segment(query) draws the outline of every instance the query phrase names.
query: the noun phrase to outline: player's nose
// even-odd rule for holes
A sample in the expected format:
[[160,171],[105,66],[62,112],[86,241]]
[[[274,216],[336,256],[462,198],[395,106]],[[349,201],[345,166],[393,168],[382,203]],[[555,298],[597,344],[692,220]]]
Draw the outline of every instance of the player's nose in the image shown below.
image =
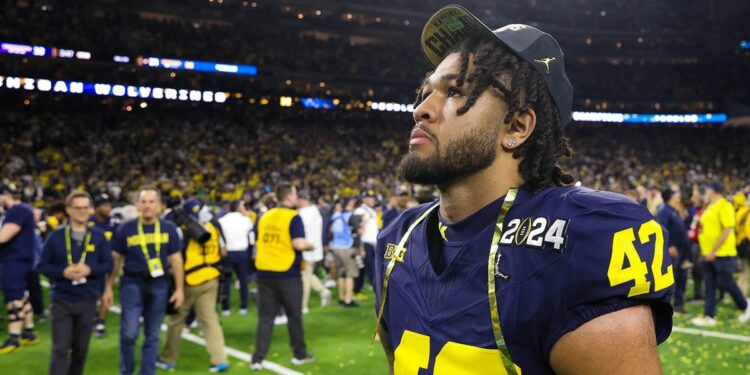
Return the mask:
[[414,109],[413,113],[413,117],[415,124],[426,123],[434,122],[437,117],[436,114],[436,106],[431,102],[429,97],[423,101]]

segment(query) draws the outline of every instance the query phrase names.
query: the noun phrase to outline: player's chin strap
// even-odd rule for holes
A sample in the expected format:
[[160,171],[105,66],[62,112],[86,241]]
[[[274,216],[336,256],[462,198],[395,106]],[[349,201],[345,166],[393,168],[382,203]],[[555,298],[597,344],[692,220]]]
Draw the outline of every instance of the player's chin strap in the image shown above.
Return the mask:
[[505,217],[515,200],[517,193],[517,188],[510,188],[507,193],[499,213],[495,227],[490,249],[488,263],[488,295],[490,306],[490,314],[492,322],[492,327],[496,344],[501,354],[504,366],[509,375],[515,375],[520,373],[513,363],[502,333],[499,315],[499,308],[497,299],[495,282],[496,278],[499,244],[503,231]]
[[[499,242],[503,232],[504,220],[509,210],[513,204],[517,195],[518,188],[511,188],[507,192],[497,219],[491,244],[488,263],[488,296],[490,304],[490,314],[492,322],[492,327],[496,344],[500,352],[504,367],[509,375],[516,375],[520,373],[519,369],[514,365],[509,352],[505,343],[500,324],[498,303],[496,293],[495,281],[496,277],[496,265],[499,246]],[[397,260],[397,253],[402,260],[405,252],[403,248],[412,232],[439,204],[435,204],[417,218],[408,229],[402,238],[392,256],[386,269],[383,281],[380,304],[376,320],[375,330],[370,345],[370,351],[376,336],[378,328],[383,315],[390,276]]]

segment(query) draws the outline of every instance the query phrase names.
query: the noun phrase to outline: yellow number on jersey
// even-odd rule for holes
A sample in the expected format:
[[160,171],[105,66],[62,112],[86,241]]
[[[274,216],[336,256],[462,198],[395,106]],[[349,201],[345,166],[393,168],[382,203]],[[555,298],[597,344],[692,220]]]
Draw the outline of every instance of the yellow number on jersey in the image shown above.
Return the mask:
[[[634,245],[635,235],[633,227],[614,233],[610,263],[608,270],[608,278],[612,287],[631,281],[635,282],[629,291],[628,297],[649,293],[651,284],[646,277],[648,270],[646,262],[642,261]],[[666,288],[674,283],[673,269],[671,264],[664,275],[661,271],[663,260],[663,250],[664,240],[661,226],[656,221],[650,220],[639,227],[638,234],[640,243],[645,245],[650,242],[650,237],[654,235],[654,256],[651,268],[653,275],[655,292]],[[629,263],[629,267],[624,267],[626,258]]]
[[[473,375],[485,374],[494,375],[507,375],[508,373],[504,367],[500,352],[495,349],[486,349],[453,342],[448,342],[442,347],[435,360],[433,375],[452,375],[456,374]],[[420,369],[428,369],[430,358],[430,337],[407,330],[403,333],[401,341],[394,354],[395,359],[394,370],[394,375],[417,375]],[[521,369],[515,365],[516,373],[521,375]]]

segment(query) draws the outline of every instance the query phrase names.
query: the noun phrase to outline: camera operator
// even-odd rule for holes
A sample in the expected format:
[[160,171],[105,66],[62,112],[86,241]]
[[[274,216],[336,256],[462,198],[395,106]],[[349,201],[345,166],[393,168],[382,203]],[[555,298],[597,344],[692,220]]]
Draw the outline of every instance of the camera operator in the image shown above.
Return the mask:
[[168,324],[167,339],[162,354],[157,362],[157,367],[168,370],[175,368],[180,349],[182,328],[189,313],[194,308],[198,320],[203,330],[206,342],[206,349],[210,356],[209,372],[224,372],[228,370],[227,356],[224,350],[224,338],[216,308],[216,303],[219,290],[219,278],[221,274],[218,264],[226,254],[221,241],[221,228],[214,219],[201,226],[197,217],[203,205],[197,199],[188,199],[183,205],[173,208],[169,217],[182,229],[185,246],[183,251],[185,280],[184,292],[185,300],[176,313],[172,315]]

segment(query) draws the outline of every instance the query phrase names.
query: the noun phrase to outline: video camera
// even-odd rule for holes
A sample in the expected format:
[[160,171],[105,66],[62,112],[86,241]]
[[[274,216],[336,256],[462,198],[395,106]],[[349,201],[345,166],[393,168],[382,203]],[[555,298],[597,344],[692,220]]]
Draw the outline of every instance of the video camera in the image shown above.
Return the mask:
[[186,239],[190,238],[201,244],[203,244],[210,239],[211,235],[200,223],[185,210],[179,199],[171,198],[167,200],[167,206],[172,210],[168,216],[168,219],[172,220],[177,225],[183,228]]

